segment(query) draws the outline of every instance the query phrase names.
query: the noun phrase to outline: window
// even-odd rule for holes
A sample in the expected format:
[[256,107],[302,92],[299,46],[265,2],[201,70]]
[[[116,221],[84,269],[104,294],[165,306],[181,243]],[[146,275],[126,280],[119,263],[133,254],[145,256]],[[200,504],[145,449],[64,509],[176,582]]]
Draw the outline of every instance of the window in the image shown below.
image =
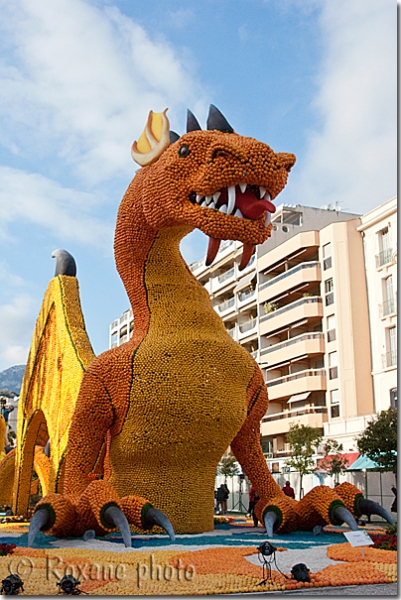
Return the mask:
[[394,388],[390,390],[390,403],[391,407],[395,408],[399,408],[397,406],[397,388]]
[[396,365],[397,361],[397,337],[396,326],[394,326],[387,329],[387,350],[388,348],[386,364],[387,367]]
[[392,274],[383,280],[383,296],[382,315],[383,317],[392,313],[395,311],[395,306],[393,286],[393,281]]
[[335,319],[335,315],[329,315],[327,318],[327,341],[330,342],[336,340],[336,328],[335,330],[336,324]]
[[326,270],[330,268],[331,268],[332,264],[331,243],[330,243],[323,245],[323,269]]
[[333,282],[333,278],[330,278],[324,282],[325,294],[325,305],[328,306],[334,303],[334,293],[333,291],[334,287]]
[[392,251],[390,247],[390,236],[388,226],[382,230],[378,234],[379,238],[378,241],[379,249],[379,253],[376,257],[376,269],[386,264],[391,262]]
[[339,391],[337,388],[336,390],[332,390],[330,393],[330,410],[331,418],[336,418],[340,416],[340,404]]
[[329,379],[336,379],[338,376],[338,358],[337,353],[335,350],[334,352],[330,352],[328,355],[329,363]]

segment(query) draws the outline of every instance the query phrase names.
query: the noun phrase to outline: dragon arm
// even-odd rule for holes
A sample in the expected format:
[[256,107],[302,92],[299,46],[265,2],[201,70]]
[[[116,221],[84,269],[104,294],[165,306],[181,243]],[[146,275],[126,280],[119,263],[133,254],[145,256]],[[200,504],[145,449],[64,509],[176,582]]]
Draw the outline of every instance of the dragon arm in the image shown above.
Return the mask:
[[71,425],[65,461],[65,471],[63,488],[62,492],[74,496],[83,492],[89,483],[88,474],[92,471],[96,464],[107,434],[115,419],[115,412],[110,395],[99,378],[93,372],[89,372],[84,375]]
[[260,443],[260,422],[268,409],[268,396],[266,386],[260,369],[256,367],[255,372],[247,391],[247,418],[231,444],[231,449],[260,497],[256,510],[256,514],[262,523],[266,512],[274,512],[278,517],[275,527],[282,529],[295,528],[297,518],[290,498],[284,495],[280,487],[273,478],[267,466]]

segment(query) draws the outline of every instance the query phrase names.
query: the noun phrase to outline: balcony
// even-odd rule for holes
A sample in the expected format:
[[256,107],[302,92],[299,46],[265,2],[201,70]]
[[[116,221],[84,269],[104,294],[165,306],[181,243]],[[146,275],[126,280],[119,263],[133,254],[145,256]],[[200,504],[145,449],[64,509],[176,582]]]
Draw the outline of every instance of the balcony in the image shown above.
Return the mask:
[[395,350],[382,354],[382,359],[383,369],[389,368],[395,366],[397,366],[397,350]]
[[203,257],[202,259],[190,265],[190,269],[193,273],[199,270],[201,267],[205,266],[205,260]]
[[326,373],[324,369],[306,369],[308,370],[301,371],[278,378],[266,381],[266,383],[270,400],[276,400],[280,398],[287,397],[301,393],[315,391],[326,391]]
[[379,268],[383,266],[392,262],[392,254],[393,252],[391,248],[387,248],[375,256],[376,262],[376,268]]
[[238,303],[239,307],[241,307],[249,303],[252,299],[256,299],[256,289],[252,290],[251,291],[238,293]]
[[379,312],[380,318],[383,318],[392,314],[396,314],[397,312],[397,301],[396,297],[391,297],[385,301],[381,304],[379,304]]
[[226,286],[235,282],[236,280],[236,267],[232,267],[218,276],[214,277],[209,280],[210,286],[209,293],[213,294],[217,292],[218,290],[222,289]]
[[295,422],[307,426],[323,428],[323,423],[327,421],[327,407],[323,406],[317,406],[313,407],[305,407],[301,409],[288,410],[283,412],[267,415],[262,419],[261,426],[261,436],[273,436],[288,433],[291,425]]
[[238,339],[238,326],[237,324],[233,327],[227,330],[227,332],[236,342]]
[[260,331],[261,335],[267,334],[277,329],[283,328],[291,323],[314,317],[323,317],[322,298],[319,296],[313,296],[299,299],[267,314],[263,315],[260,319]]
[[257,328],[258,320],[257,318],[253,318],[246,322],[239,325],[238,328],[239,329],[238,334],[238,339],[241,339],[250,335],[254,333],[257,333]]
[[297,287],[305,283],[321,281],[321,267],[319,262],[315,261],[311,261],[300,264],[276,276],[259,286],[259,302],[263,302],[282,294],[292,288]]
[[228,314],[232,311],[235,310],[235,297],[233,297],[222,303],[217,306],[217,311],[220,316],[225,316],[223,315]]
[[260,353],[263,360],[267,360],[270,366],[302,355],[323,354],[325,350],[324,345],[324,334],[320,332],[312,332],[299,335],[284,341],[265,348],[261,349]]

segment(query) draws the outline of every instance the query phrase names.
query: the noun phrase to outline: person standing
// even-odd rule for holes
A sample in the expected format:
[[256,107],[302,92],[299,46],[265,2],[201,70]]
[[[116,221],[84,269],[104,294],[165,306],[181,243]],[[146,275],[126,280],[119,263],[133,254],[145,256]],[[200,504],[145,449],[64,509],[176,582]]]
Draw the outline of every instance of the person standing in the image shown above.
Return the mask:
[[3,416],[6,426],[4,437],[4,446],[8,446],[8,439],[7,435],[9,428],[8,424],[9,414],[14,410],[14,406],[10,405],[7,405],[7,400],[5,397],[1,397],[0,400],[0,415]]
[[282,490],[286,496],[295,499],[295,492],[293,488],[291,486],[289,481],[286,481],[286,483]]
[[225,483],[221,485],[223,485],[225,492],[225,497],[223,501],[223,514],[226,514],[227,512],[227,501],[230,493],[228,487],[226,483]]
[[393,512],[397,513],[397,490],[394,484],[391,488],[391,490],[393,493],[395,497],[390,510]]

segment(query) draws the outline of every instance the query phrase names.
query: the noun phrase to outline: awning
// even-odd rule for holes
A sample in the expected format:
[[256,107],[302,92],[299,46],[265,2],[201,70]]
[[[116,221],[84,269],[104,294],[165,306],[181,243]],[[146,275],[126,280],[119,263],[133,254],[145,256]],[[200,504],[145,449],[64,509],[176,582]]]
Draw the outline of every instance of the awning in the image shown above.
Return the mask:
[[248,274],[243,277],[234,288],[234,292],[236,292],[242,289],[248,285],[256,275],[256,271],[253,272]]
[[288,400],[288,404],[289,403],[299,402],[305,400],[310,396],[311,392],[304,392],[306,393],[302,393],[291,396]]
[[[347,469],[345,470],[354,470],[354,465],[359,459],[359,452],[353,452],[351,453],[341,453],[341,456],[347,459],[348,463]],[[321,461],[335,455],[326,455],[325,457],[318,460],[317,463],[317,470],[319,471],[319,469]],[[324,472],[325,471],[321,471],[319,472]]]
[[364,455],[360,455],[359,457],[351,466],[347,467],[347,470],[361,470],[365,469],[368,470],[372,470],[378,468],[378,464],[373,461],[366,456]]

